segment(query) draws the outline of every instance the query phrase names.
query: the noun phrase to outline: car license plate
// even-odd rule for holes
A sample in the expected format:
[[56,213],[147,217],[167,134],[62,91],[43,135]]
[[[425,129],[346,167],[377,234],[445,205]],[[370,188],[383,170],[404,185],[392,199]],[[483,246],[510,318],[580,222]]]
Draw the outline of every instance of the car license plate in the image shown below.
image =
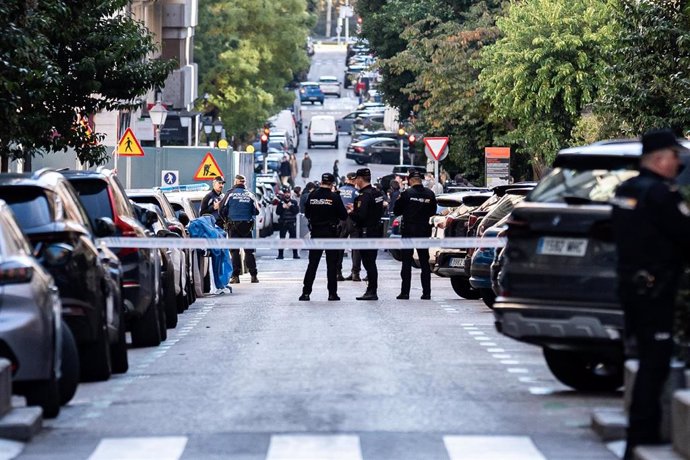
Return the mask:
[[562,238],[545,237],[540,238],[537,250],[537,254],[550,255],[556,255],[578,257],[582,257],[586,254],[588,239]]
[[451,258],[449,262],[449,267],[453,268],[464,267],[465,259],[466,258]]
[[310,102],[312,100],[318,100],[318,98],[316,97],[309,97]]

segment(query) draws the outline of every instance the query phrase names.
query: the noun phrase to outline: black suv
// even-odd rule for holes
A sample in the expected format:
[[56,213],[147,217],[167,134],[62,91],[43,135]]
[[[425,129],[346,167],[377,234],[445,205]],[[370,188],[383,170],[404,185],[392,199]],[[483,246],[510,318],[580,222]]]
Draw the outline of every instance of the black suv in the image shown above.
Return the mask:
[[[585,391],[604,391],[617,389],[623,382],[623,314],[617,296],[616,249],[612,231],[610,201],[620,183],[636,175],[642,145],[636,141],[605,141],[586,146],[561,150],[555,159],[553,171],[543,179],[521,204],[515,207],[508,222],[507,245],[503,253],[504,264],[499,276],[500,292],[494,307],[497,331],[517,340],[541,346],[548,366],[557,379],[566,385]],[[680,184],[690,184],[690,173],[687,168],[678,180]]]

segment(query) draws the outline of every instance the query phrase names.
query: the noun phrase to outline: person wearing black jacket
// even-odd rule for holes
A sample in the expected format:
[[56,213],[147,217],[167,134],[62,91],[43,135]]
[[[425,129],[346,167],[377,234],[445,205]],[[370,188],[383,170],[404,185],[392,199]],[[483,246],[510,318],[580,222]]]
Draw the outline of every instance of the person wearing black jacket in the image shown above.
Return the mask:
[[219,214],[220,204],[224,199],[223,189],[225,182],[224,178],[221,176],[216,176],[212,183],[212,190],[204,196],[200,205],[199,215],[212,215],[216,220],[216,224],[223,228],[223,226],[220,221]]
[[632,459],[637,445],[660,443],[661,401],[662,389],[670,371],[670,363],[674,347],[673,334],[675,303],[679,280],[684,265],[688,262],[690,251],[690,209],[673,183],[681,167],[679,153],[687,150],[670,130],[650,131],[642,136],[642,153],[640,159],[640,174],[619,185],[613,200],[612,218],[613,230],[618,252],[617,263],[619,297],[624,311],[626,344],[635,341],[639,367],[633,387],[627,435],[625,459]]
[[[281,239],[286,237],[286,235],[290,238],[296,238],[296,223],[299,212],[299,206],[296,200],[292,199],[289,191],[284,192],[277,205],[276,212],[279,217],[279,236]],[[293,249],[293,259],[300,259],[300,257],[297,249]],[[283,259],[284,250],[279,248],[277,259]]]
[[[309,221],[312,238],[338,238],[338,222],[347,218],[347,211],[338,193],[332,191],[332,187],[335,182],[335,176],[329,173],[323,173],[320,187],[310,193],[305,208],[305,215]],[[309,301],[314,281],[320,260],[324,251],[319,249],[309,251],[309,264],[304,278],[302,295],[298,297],[300,301]],[[341,300],[337,294],[337,272],[338,250],[326,250],[328,301],[335,301]]]
[[[423,175],[419,170],[410,170],[408,177],[410,187],[401,193],[395,203],[393,211],[396,216],[402,215],[401,237],[405,238],[416,237],[430,237],[432,230],[429,220],[436,213],[437,204],[434,192],[422,185]],[[400,300],[405,300],[409,299],[411,284],[411,271],[414,249],[401,249],[402,260],[401,277],[402,281],[400,294],[396,298]],[[417,249],[421,270],[422,300],[429,300],[431,296],[431,273],[429,263],[429,249]]]
[[[367,168],[363,168],[356,171],[355,183],[359,190],[359,194],[353,205],[350,206],[350,216],[359,230],[359,237],[364,238],[381,238],[383,234],[383,226],[381,220],[384,210],[384,195],[371,185],[371,171]],[[362,263],[367,272],[368,282],[367,288],[364,294],[356,299],[361,300],[377,300],[378,274],[376,263],[378,249],[360,250]]]

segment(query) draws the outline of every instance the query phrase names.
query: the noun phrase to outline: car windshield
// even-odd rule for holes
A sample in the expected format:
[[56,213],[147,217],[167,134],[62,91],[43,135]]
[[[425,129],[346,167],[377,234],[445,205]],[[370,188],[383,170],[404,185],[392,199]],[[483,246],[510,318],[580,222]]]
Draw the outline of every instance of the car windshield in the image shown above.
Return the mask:
[[91,225],[95,228],[95,219],[103,217],[114,219],[110,203],[107,183],[102,180],[78,180],[71,182],[77,193],[89,217]]
[[541,181],[529,195],[527,200],[532,202],[555,203],[563,202],[573,204],[584,204],[594,202],[607,203],[614,195],[616,188],[623,182],[639,174],[638,170],[631,169],[596,169],[582,170],[566,168],[557,168]]
[[0,197],[5,200],[12,210],[19,225],[24,230],[49,224],[53,222],[53,209],[47,197],[41,190],[31,187],[7,187],[0,190]]

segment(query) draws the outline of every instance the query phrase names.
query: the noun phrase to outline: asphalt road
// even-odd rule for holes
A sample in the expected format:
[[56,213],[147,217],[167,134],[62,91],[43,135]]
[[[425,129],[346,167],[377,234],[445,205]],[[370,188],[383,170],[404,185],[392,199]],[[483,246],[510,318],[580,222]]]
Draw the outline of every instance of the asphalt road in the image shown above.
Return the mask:
[[[480,302],[457,298],[446,279],[432,277],[432,301],[423,301],[415,270],[410,302],[394,300],[399,290],[399,263],[381,253],[379,302],[358,302],[353,299],[364,292],[364,283],[339,283],[340,302],[326,302],[325,260],[320,268],[311,302],[298,302],[307,261],[304,252],[301,260],[275,260],[275,254],[264,251],[258,254],[260,284],[250,284],[246,274],[232,294],[200,299],[180,317],[180,323],[161,347],[130,350],[130,371],[107,382],[82,384],[75,398],[17,458],[24,460],[206,460],[541,460],[600,460],[617,458],[589,429],[589,418],[593,407],[620,407],[620,394],[587,395],[574,392],[556,382],[545,366],[539,349],[512,341],[494,332],[492,312]],[[330,169],[334,158],[341,158],[341,172],[348,171],[342,150],[314,149],[313,176]],[[340,110],[355,100],[329,98],[324,107],[306,108],[305,113]],[[338,63],[338,53],[318,53],[313,61],[333,73],[324,63]],[[11,446],[0,442],[0,460]],[[314,66],[311,77],[323,70]],[[351,261],[345,260],[345,275]]]

